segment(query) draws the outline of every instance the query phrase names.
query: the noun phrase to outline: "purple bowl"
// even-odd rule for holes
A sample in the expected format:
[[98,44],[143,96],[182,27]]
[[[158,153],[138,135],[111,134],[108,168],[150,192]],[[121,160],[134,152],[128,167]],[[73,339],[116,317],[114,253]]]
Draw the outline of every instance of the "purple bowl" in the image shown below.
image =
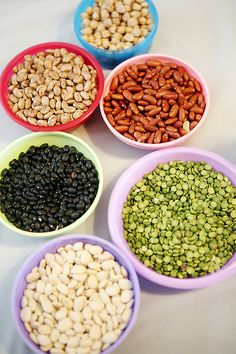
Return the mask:
[[181,147],[179,148],[172,148],[151,153],[141,158],[129,167],[121,176],[113,189],[109,203],[108,212],[108,222],[110,234],[113,241],[123,252],[131,262],[138,273],[147,279],[153,282],[167,287],[181,289],[193,289],[202,288],[219,282],[227,278],[236,272],[236,254],[220,269],[214,273],[196,278],[180,279],[162,275],[147,267],[139,260],[135,256],[130,249],[123,235],[122,209],[125,201],[130,190],[137,182],[143,178],[144,174],[148,173],[155,169],[158,163],[165,163],[176,160],[191,161],[199,162],[204,161],[212,165],[214,169],[221,172],[229,178],[234,186],[236,186],[236,166],[222,157],[212,152],[194,148]]
[[41,247],[26,260],[22,266],[15,279],[12,290],[11,301],[11,310],[13,319],[17,330],[22,340],[34,353],[41,354],[46,354],[34,343],[33,343],[28,334],[20,317],[21,301],[26,284],[25,277],[34,267],[39,265],[41,259],[44,257],[45,253],[54,253],[58,248],[67,244],[72,244],[76,242],[82,242],[100,246],[105,250],[113,254],[118,263],[126,268],[128,272],[128,277],[133,285],[134,298],[133,311],[129,323],[115,343],[102,352],[102,354],[109,354],[121,344],[131,331],[136,321],[140,303],[140,290],[138,278],[131,263],[119,249],[111,243],[105,240],[95,236],[84,234],[79,235],[69,235],[58,238],[48,242]]

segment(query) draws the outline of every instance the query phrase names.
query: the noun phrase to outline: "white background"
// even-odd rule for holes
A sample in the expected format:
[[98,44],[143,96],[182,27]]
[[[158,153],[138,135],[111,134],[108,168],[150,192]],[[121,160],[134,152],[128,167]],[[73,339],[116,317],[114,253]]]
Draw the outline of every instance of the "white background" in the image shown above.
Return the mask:
[[[155,0],[160,18],[158,31],[151,51],[175,55],[189,62],[200,71],[208,83],[211,97],[210,111],[203,126],[185,146],[201,147],[215,152],[236,163],[236,29],[236,1],[230,0]],[[126,340],[114,354],[236,354],[236,275],[230,279],[210,288],[196,291],[175,291],[161,287],[140,279],[142,291],[140,312],[134,329]],[[32,45],[48,41],[63,41],[77,43],[73,30],[73,14],[78,2],[74,0],[0,0],[0,67],[1,71],[10,59],[20,51]],[[107,224],[107,206],[111,191],[118,177],[129,165],[145,153],[120,142],[112,135],[103,122],[101,116],[97,113],[85,125],[72,133],[88,142],[96,151],[104,168],[105,186],[100,202],[94,215],[74,232],[94,234],[109,239]],[[9,307],[12,282],[22,262],[46,240],[25,238],[9,231],[0,225],[0,354],[31,354],[20,340],[13,326]],[[9,119],[4,111],[0,107],[0,148],[4,148],[7,144],[29,132]]]

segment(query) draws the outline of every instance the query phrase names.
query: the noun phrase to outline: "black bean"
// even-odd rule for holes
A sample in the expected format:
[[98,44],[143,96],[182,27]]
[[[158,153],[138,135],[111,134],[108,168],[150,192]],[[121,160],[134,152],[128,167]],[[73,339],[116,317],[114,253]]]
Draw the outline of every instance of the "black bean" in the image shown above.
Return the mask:
[[38,147],[32,146],[25,152],[20,153],[19,158],[10,161],[9,168],[1,171],[0,190],[0,209],[13,224],[19,228],[29,231],[46,232],[67,226],[81,216],[91,205],[96,195],[98,187],[98,174],[93,163],[89,160],[74,147],[65,146],[61,148],[44,144]]

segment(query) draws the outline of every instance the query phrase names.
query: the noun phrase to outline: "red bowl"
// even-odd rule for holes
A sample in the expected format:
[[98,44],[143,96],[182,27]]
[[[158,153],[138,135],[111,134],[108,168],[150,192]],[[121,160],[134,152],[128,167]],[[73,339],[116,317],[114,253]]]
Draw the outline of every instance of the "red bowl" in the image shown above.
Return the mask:
[[[103,93],[104,83],[104,78],[101,66],[98,62],[90,53],[83,49],[78,46],[69,43],[61,42],[48,42],[33,46],[21,52],[12,59],[7,65],[3,71],[0,80],[0,99],[5,110],[12,120],[24,127],[32,131],[71,131],[77,128],[87,121],[94,111],[99,104],[101,98]],[[46,127],[42,126],[34,125],[25,121],[16,115],[11,109],[8,103],[8,84],[9,80],[13,73],[13,68],[20,63],[24,62],[24,55],[34,55],[47,49],[55,49],[57,48],[64,48],[71,52],[72,52],[83,57],[85,64],[93,66],[97,73],[97,95],[95,99],[87,111],[78,118],[68,123],[55,126],[50,126]]]

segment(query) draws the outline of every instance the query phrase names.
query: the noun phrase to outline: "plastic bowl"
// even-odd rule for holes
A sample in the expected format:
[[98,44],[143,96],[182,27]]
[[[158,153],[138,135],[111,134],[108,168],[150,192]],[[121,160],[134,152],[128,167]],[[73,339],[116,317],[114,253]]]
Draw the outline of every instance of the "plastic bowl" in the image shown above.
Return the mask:
[[61,147],[65,145],[74,146],[88,158],[93,162],[98,172],[99,184],[97,194],[93,202],[87,211],[77,220],[73,223],[61,229],[48,232],[30,232],[22,230],[18,228],[8,221],[4,214],[0,211],[0,222],[10,229],[25,236],[34,237],[55,237],[70,232],[83,223],[92,213],[95,209],[101,196],[103,184],[103,174],[100,162],[96,154],[89,145],[82,140],[70,134],[61,132],[53,132],[49,133],[35,133],[29,134],[16,140],[0,152],[0,174],[3,169],[9,167],[9,162],[15,158],[18,158],[20,153],[26,151],[31,145],[39,146],[45,143]]
[[[0,99],[5,110],[12,120],[26,128],[32,131],[71,131],[77,128],[86,122],[92,114],[98,105],[101,98],[104,86],[104,78],[102,70],[100,65],[94,57],[90,53],[83,49],[75,45],[69,43],[61,42],[48,42],[36,45],[24,50],[14,57],[7,65],[3,71],[0,80]],[[58,48],[65,48],[70,52],[74,53],[83,57],[85,64],[93,66],[97,72],[97,88],[98,90],[96,98],[86,112],[78,118],[68,123],[55,126],[49,126],[47,127],[35,125],[25,121],[16,115],[11,109],[8,103],[8,82],[13,73],[13,67],[24,61],[24,55],[34,55],[47,49],[54,49]]]
[[193,148],[174,148],[161,151],[157,151],[147,155],[137,161],[126,170],[119,179],[114,188],[110,200],[108,210],[108,222],[110,234],[113,241],[124,253],[131,262],[138,273],[147,279],[153,282],[167,287],[181,289],[193,289],[205,287],[219,282],[227,278],[236,272],[236,254],[230,259],[226,265],[214,273],[196,278],[190,278],[184,279],[174,278],[162,275],[147,267],[140,261],[135,256],[131,251],[126,241],[123,236],[123,232],[122,211],[123,205],[131,188],[147,173],[155,169],[158,164],[177,160],[188,161],[194,161],[199,162],[204,161],[212,165],[214,169],[221,172],[229,178],[234,186],[236,186],[236,168],[233,164],[222,157],[212,152]]
[[149,6],[149,9],[153,19],[153,28],[152,30],[143,41],[136,45],[130,48],[124,50],[116,51],[106,50],[98,48],[93,46],[83,39],[81,32],[83,25],[81,14],[86,11],[86,9],[94,4],[94,0],[82,0],[79,4],[77,8],[75,13],[74,24],[74,30],[77,37],[82,46],[88,51],[96,57],[103,67],[110,69],[112,69],[121,63],[129,58],[142,54],[146,53],[149,51],[157,31],[158,25],[158,14],[155,6],[151,0],[146,0]]
[[[127,144],[133,147],[146,150],[157,150],[176,146],[181,144],[190,139],[192,135],[196,133],[200,128],[204,122],[208,113],[210,101],[209,91],[206,83],[204,79],[200,73],[196,69],[186,62],[176,57],[164,54],[155,54],[146,54],[135,57],[128,60],[124,62],[115,68],[108,76],[105,81],[105,85],[103,94],[102,98],[100,102],[100,110],[103,118],[106,124],[110,130],[118,139]],[[152,59],[157,59],[165,63],[170,62],[175,63],[182,66],[187,70],[189,74],[196,78],[200,83],[202,87],[205,98],[206,104],[205,110],[202,118],[195,128],[185,135],[178,139],[166,143],[154,144],[150,144],[137,142],[129,139],[125,137],[121,134],[116,131],[107,120],[106,115],[103,108],[104,97],[108,95],[111,82],[114,77],[126,67],[130,65],[137,64],[142,64],[148,60]]]
[[78,242],[82,242],[100,246],[105,250],[113,254],[118,263],[126,268],[128,272],[128,277],[133,285],[134,298],[133,311],[129,323],[115,343],[102,352],[104,354],[109,354],[119,346],[126,338],[134,326],[138,313],[140,302],[140,291],[138,278],[131,263],[119,249],[111,243],[98,237],[84,234],[79,235],[68,235],[46,243],[30,256],[21,267],[15,279],[12,290],[11,299],[11,311],[16,328],[21,338],[24,342],[34,353],[41,354],[46,352],[41,351],[37,345],[32,342],[20,318],[21,301],[26,285],[25,276],[35,267],[39,265],[40,261],[46,253],[54,253],[60,247]]

